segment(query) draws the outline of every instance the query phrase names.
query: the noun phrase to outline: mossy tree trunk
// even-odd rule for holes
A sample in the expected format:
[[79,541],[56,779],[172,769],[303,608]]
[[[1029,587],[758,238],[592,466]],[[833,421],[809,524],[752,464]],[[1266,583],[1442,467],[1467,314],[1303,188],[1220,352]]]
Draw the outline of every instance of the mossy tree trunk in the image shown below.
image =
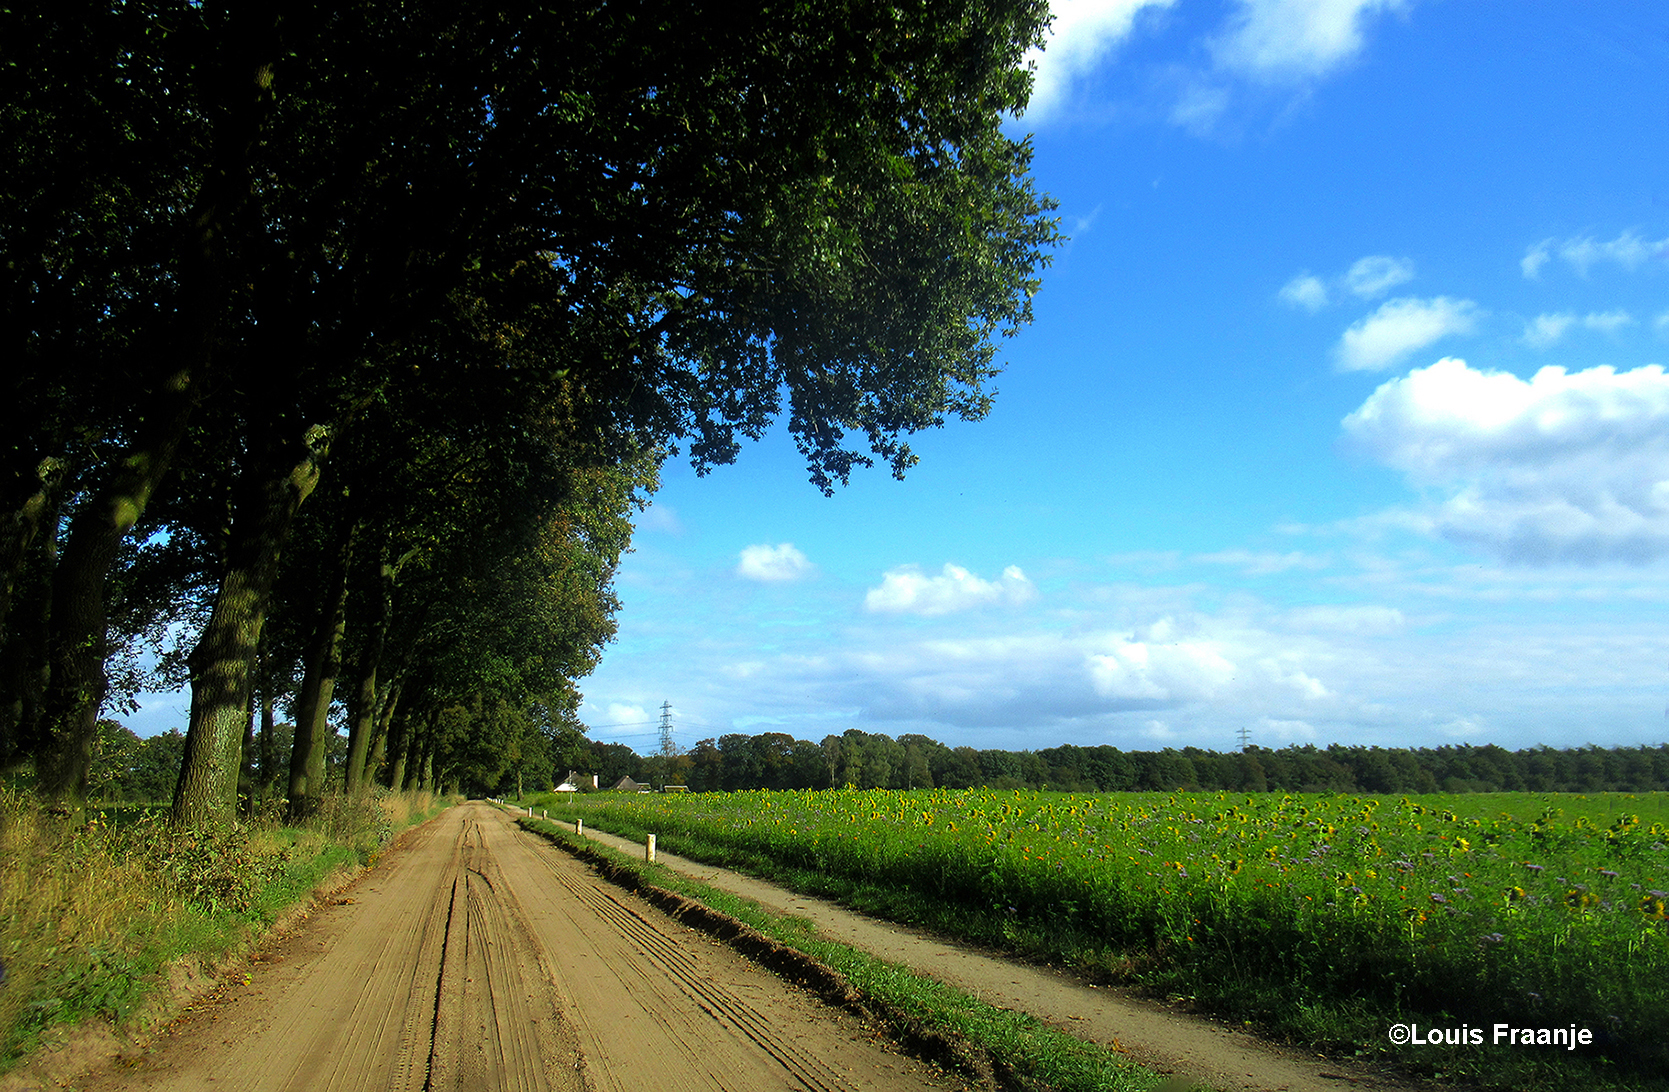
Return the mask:
[[322,798],[325,784],[326,738],[329,732],[328,715],[341,665],[341,648],[346,626],[348,583],[357,534],[357,524],[343,534],[326,585],[328,595],[321,609],[307,654],[297,705],[287,792],[287,817],[294,822],[315,813]]
[[152,427],[143,440],[126,453],[107,482],[76,515],[54,573],[47,643],[49,679],[43,706],[40,773],[42,789],[56,799],[78,802],[85,796],[98,715],[106,692],[105,662],[108,649],[107,579],[122,543],[144,511],[183,440],[197,400],[189,369],[175,372],[157,395]]
[[175,826],[190,827],[229,819],[235,806],[243,738],[247,724],[255,657],[282,546],[299,508],[316,486],[330,435],[323,426],[315,426],[293,444],[280,445],[268,466],[285,466],[281,474],[250,472],[258,480],[247,483],[232,526],[227,563],[208,622],[189,658],[192,678],[192,703],[181,772],[170,815]]
[[352,794],[368,786],[366,763],[378,716],[378,678],[393,613],[393,590],[397,569],[388,556],[389,546],[385,537],[377,554],[373,558],[376,613],[359,658],[359,680],[351,707],[349,741],[344,778],[344,790]]
[[0,769],[6,769],[18,760],[41,752],[45,738],[40,728],[43,699],[50,679],[46,647],[50,615],[51,577],[56,562],[58,530],[63,493],[64,463],[50,457],[38,464],[34,487],[16,511],[8,515],[0,528],[5,579],[0,594]]

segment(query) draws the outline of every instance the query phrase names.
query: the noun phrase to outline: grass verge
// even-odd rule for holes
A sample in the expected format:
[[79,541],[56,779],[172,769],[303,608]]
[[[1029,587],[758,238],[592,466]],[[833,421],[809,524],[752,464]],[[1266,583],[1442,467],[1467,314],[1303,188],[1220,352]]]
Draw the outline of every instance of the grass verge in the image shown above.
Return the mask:
[[92,1020],[129,1032],[168,1015],[167,984],[188,964],[212,966],[255,945],[287,910],[307,900],[327,878],[371,864],[397,831],[428,818],[450,803],[427,795],[389,795],[358,801],[331,799],[312,822],[297,828],[264,822],[177,833],[166,827],[160,810],[87,808],[85,823],[48,815],[32,798],[0,788],[0,1073],[5,1073],[43,1045]]
[[[903,1046],[984,1086],[1023,1092],[1141,1092],[1158,1088],[1179,1092],[1189,1087],[1054,1028],[1026,1014],[995,1008],[966,993],[860,950],[822,937],[808,920],[771,913],[754,902],[573,836],[552,821],[522,816],[519,824],[597,866],[610,880],[647,895],[689,923],[716,934],[775,971],[808,986],[826,999],[884,1023]],[[686,899],[719,916],[712,917],[679,904]]]

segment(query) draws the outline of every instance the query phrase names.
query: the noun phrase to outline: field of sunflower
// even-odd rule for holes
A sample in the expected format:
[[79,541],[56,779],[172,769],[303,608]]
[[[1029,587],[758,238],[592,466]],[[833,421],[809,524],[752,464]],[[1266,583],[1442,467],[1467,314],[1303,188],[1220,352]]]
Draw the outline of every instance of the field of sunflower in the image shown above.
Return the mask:
[[958,908],[971,936],[1090,967],[1121,971],[1293,1029],[1293,1011],[1324,1009],[1367,1025],[1396,1018],[1479,1025],[1498,1020],[1593,1028],[1598,1051],[1637,1064],[1659,1064],[1669,1042],[1669,1007],[1662,1002],[1669,975],[1669,803],[1661,797],[1581,797],[1520,794],[1403,798],[1337,795],[1117,794],[1088,796],[1033,792],[844,790],[680,795],[566,795],[560,813],[630,836],[655,831],[667,850],[789,874],[826,877],[841,892],[908,892],[915,902]]

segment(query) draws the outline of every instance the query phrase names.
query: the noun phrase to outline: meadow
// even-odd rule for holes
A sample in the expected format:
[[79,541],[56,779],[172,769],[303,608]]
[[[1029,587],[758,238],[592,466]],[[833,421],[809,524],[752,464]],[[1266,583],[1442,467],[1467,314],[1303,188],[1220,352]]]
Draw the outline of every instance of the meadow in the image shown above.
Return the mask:
[[[1133,982],[1334,1050],[1385,1054],[1390,1021],[1454,1028],[1494,1025],[1589,1028],[1596,1042],[1583,1057],[1622,1076],[1669,1070],[1669,1008],[1662,1001],[1669,970],[1669,796],[1506,794],[1404,797],[1150,793],[1094,795],[982,790],[841,790],[675,795],[564,794],[540,799],[552,814],[631,836],[655,831],[666,850],[752,869],[901,920],[915,921],[1111,980]],[[1450,1050],[1429,1055],[1457,1065]]]

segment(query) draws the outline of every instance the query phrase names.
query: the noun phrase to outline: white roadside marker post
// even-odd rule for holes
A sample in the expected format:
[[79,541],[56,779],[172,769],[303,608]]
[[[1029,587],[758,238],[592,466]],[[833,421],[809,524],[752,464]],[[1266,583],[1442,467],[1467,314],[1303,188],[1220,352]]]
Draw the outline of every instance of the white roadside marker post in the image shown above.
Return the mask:
[[656,858],[656,834],[648,834],[646,844],[646,863],[654,863]]
[[582,838],[584,837],[583,819],[576,819],[576,836]]

